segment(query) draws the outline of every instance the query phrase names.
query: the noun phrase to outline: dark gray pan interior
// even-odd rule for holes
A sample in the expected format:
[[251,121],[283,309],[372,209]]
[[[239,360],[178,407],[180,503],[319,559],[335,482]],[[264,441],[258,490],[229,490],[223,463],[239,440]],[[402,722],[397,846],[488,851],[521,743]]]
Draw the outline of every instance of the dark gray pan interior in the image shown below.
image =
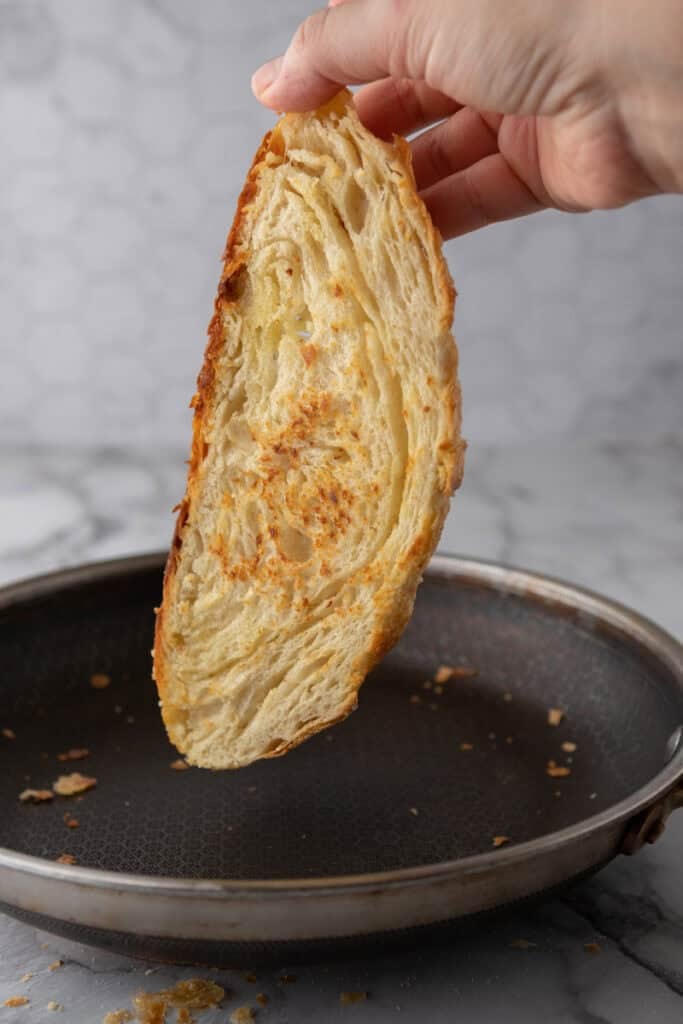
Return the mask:
[[[0,846],[52,859],[67,851],[82,865],[124,872],[190,878],[271,879],[366,873],[439,862],[491,850],[494,835],[517,843],[569,826],[630,795],[664,767],[667,740],[683,716],[681,691],[663,666],[583,618],[532,598],[502,594],[489,586],[428,576],[420,591],[413,620],[400,643],[361,689],[359,709],[348,720],[286,756],[235,773],[177,772],[168,767],[177,755],[165,738],[149,673],[154,607],[160,595],[161,560],[22,601],[0,613],[0,727],[13,729],[17,739],[0,738]],[[48,787],[60,773],[77,769],[98,778],[97,788],[81,797],[37,806],[21,805],[16,797],[25,786]],[[423,687],[440,664],[472,666],[478,675],[445,683],[441,696]],[[71,765],[58,763],[55,755],[71,747],[89,747],[88,759]],[[572,770],[567,778],[549,778],[545,769],[550,758]],[[557,729],[546,724],[548,707],[566,708],[566,717]],[[107,689],[96,691],[89,684],[92,673],[106,673],[113,680]],[[65,826],[66,810],[79,819],[77,830]],[[563,740],[577,744],[574,755],[561,750]]]

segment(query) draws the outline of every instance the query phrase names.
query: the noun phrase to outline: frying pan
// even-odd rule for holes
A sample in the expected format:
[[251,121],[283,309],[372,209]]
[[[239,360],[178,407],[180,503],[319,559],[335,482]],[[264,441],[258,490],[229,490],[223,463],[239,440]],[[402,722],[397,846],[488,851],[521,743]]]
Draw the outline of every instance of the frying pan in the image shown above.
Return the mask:
[[[633,852],[659,834],[670,810],[683,803],[683,648],[654,625],[611,601],[552,579],[483,562],[439,556],[427,570],[411,622],[398,646],[369,677],[361,692],[359,709],[346,721],[280,759],[260,762],[238,772],[176,771],[169,766],[177,756],[165,737],[149,672],[154,606],[159,599],[163,555],[151,555],[78,568],[10,586],[0,593],[0,726],[16,735],[0,736],[0,910],[56,933],[130,954],[172,961],[232,964],[308,959],[436,934],[447,922],[477,915],[553,889],[599,868],[620,851]],[[25,786],[43,788],[74,768],[97,778],[97,787],[82,795],[31,806],[16,799]],[[472,669],[438,685],[433,678],[440,665]],[[90,750],[84,761],[63,764],[55,756],[73,747]],[[111,685],[97,691],[89,682],[94,673],[110,676]],[[565,712],[558,726],[547,722],[550,707]],[[55,862],[63,852],[75,857],[74,865]]]

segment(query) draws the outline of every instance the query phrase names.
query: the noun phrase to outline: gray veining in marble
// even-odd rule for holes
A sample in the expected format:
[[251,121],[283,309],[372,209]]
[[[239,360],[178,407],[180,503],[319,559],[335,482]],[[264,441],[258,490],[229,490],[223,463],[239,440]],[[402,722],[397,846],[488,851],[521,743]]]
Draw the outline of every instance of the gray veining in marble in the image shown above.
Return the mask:
[[[184,444],[188,428],[187,403],[193,389],[219,269],[219,258],[240,184],[259,140],[273,118],[250,97],[249,74],[261,60],[280,51],[309,5],[305,0],[200,0],[4,0],[0,5],[0,438],[6,443]],[[559,436],[639,436],[683,431],[683,289],[683,198],[664,196],[618,212],[581,217],[549,213],[491,229],[448,245],[448,256],[461,295],[456,322],[461,349],[468,437],[485,442],[513,442]]]

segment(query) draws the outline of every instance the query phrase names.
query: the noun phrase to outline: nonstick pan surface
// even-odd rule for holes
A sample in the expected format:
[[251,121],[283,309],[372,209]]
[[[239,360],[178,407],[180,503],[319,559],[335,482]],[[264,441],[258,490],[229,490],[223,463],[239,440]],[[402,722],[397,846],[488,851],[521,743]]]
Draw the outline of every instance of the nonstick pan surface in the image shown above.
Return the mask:
[[[360,694],[359,708],[348,720],[286,755],[236,772],[176,771],[169,766],[178,756],[166,739],[149,670],[154,606],[159,600],[163,557],[156,555],[75,569],[11,587],[0,594],[0,727],[12,731],[0,737],[0,902],[4,910],[71,937],[160,958],[222,962],[254,961],[278,950],[308,955],[485,911],[548,889],[594,869],[616,853],[629,827],[636,828],[648,806],[669,810],[680,797],[683,755],[676,742],[683,715],[683,658],[680,645],[637,615],[576,588],[495,565],[451,558],[434,559],[419,593],[413,618],[398,646],[369,677]],[[57,776],[76,770],[98,779],[86,794],[38,805],[20,804],[18,794],[28,786],[48,789]],[[471,670],[440,684],[433,677],[442,664]],[[87,759],[64,763],[56,757],[71,748],[88,748]],[[565,712],[559,726],[547,722],[550,707]],[[92,688],[95,673],[111,678],[106,689]],[[56,863],[64,853],[74,856],[75,866]],[[547,771],[550,761],[569,774]]]

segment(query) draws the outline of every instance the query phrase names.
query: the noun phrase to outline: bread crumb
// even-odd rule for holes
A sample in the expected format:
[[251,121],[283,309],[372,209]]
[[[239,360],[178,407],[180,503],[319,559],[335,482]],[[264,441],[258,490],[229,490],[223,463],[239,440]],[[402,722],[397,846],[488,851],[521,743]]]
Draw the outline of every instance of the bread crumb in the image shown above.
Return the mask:
[[72,748],[64,752],[57,754],[57,760],[61,762],[84,759],[89,756],[89,750],[86,748]]
[[565,717],[565,711],[559,708],[553,708],[548,708],[547,717],[548,725],[557,727]]
[[503,694],[503,700],[506,702],[511,702],[513,698],[511,692],[507,692]]
[[9,727],[4,727],[1,731],[4,737],[9,740],[15,740],[16,736],[15,732]]
[[269,998],[265,993],[260,993],[255,996],[256,1001],[261,1007],[265,1007],[269,1002]]
[[594,792],[590,794],[589,795],[589,799],[592,800],[596,799],[598,793]]
[[561,797],[561,795],[562,795],[560,790],[556,790],[558,791],[554,791],[554,796],[557,798]]
[[493,836],[492,843],[493,847],[497,848],[502,846],[509,842],[509,837],[504,835]]
[[100,690],[107,688],[111,684],[111,679],[109,675],[102,673],[93,673],[90,678],[90,686],[95,689]]
[[175,771],[183,771],[187,770],[191,767],[184,758],[178,758],[170,763],[169,767]]
[[414,807],[410,807],[409,810],[410,814],[414,816],[418,816],[419,812],[418,808]]
[[107,1013],[103,1019],[102,1024],[127,1024],[134,1020],[133,1014],[128,1009],[119,1009],[108,1013]]
[[78,772],[74,772],[70,774],[61,776],[53,783],[53,791],[61,796],[69,796],[78,794],[86,791],[96,786],[97,782],[97,778],[85,776]]
[[340,994],[340,1001],[341,1005],[350,1005],[366,1001],[368,997],[368,993],[364,991],[345,991]]
[[62,853],[56,858],[56,862],[59,863],[69,865],[74,865],[77,863],[76,858],[73,854],[67,853]]
[[409,702],[413,704],[417,704],[421,703],[421,697],[418,695],[414,694],[409,697]]
[[431,681],[427,680],[422,683],[422,688],[425,690],[431,690],[433,685]]
[[253,1010],[247,1006],[243,1006],[235,1009],[231,1014],[229,1019],[231,1024],[251,1024],[255,1019]]
[[66,826],[70,829],[74,829],[79,827],[79,821],[77,818],[73,817],[67,812],[64,816],[64,822]]
[[546,772],[550,777],[557,778],[565,777],[571,775],[571,769],[565,766],[558,766],[554,760],[549,760],[546,767]]
[[462,742],[459,746],[460,751],[470,751],[474,749],[473,744],[468,742]]
[[135,717],[132,715],[128,715],[126,718],[126,722],[130,725],[135,724]]
[[139,1024],[166,1024],[166,1012],[169,1004],[163,995],[155,994],[140,993],[133,998],[133,1004]]
[[564,741],[561,745],[562,750],[567,753],[574,753],[577,749],[577,744],[573,742],[569,741]]
[[64,1008],[58,1002],[50,1000],[47,1005],[47,1009],[53,1011],[60,1011]]
[[27,972],[22,976],[20,980],[25,983],[32,979],[33,975],[33,973],[31,972]]
[[182,1007],[178,1009],[176,1019],[176,1024],[194,1024],[194,1020],[188,1008],[186,1007]]
[[52,800],[55,794],[50,790],[40,790],[28,788],[22,791],[19,795],[19,800],[24,803],[29,802],[35,803],[48,802]]
[[52,972],[62,967],[64,962],[60,959],[59,959],[48,965],[48,970]]
[[505,738],[505,742],[508,744],[512,744],[513,742],[513,738],[512,736],[508,736]]
[[442,695],[444,691],[444,689],[442,685],[436,684],[438,685],[434,685],[433,690],[434,694],[438,696]]
[[297,980],[297,976],[292,974],[281,974],[278,981],[282,984],[294,984]]
[[249,973],[244,976],[246,981],[251,984],[255,984],[258,980],[256,975],[253,973]]
[[586,953],[592,954],[596,954],[601,952],[601,947],[598,943],[594,942],[588,942],[584,944],[584,949]]
[[517,949],[524,950],[532,948],[537,948],[537,944],[522,938],[513,941],[509,944],[511,948]]
[[477,675],[477,671],[469,667],[459,666],[440,665],[433,678],[437,684],[441,684],[453,679],[471,678]]
[[8,1008],[12,1008],[24,1006],[29,1004],[29,999],[24,996],[15,996],[9,998],[4,1001],[3,1006]]

